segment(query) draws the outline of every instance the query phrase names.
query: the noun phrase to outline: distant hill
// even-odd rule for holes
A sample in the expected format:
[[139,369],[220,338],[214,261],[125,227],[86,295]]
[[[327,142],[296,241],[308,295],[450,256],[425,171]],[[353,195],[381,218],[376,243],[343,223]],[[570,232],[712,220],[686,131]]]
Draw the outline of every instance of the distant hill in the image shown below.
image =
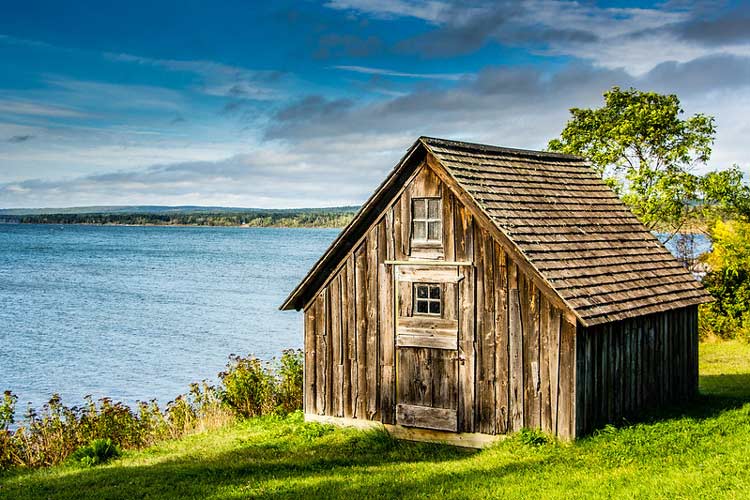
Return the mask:
[[47,224],[143,225],[175,226],[180,225],[270,227],[343,227],[350,221],[359,208],[355,206],[312,208],[269,209],[257,208],[189,206],[88,206],[84,207],[26,209],[0,209],[0,223]]
[[269,213],[290,213],[321,212],[336,213],[355,212],[360,208],[356,206],[348,206],[313,208],[288,208],[280,209],[210,206],[195,206],[191,205],[177,206],[143,205],[105,205],[101,206],[88,206],[53,208],[16,208],[0,209],[0,215],[37,215],[60,214],[138,214],[147,213],[152,214],[175,213]]

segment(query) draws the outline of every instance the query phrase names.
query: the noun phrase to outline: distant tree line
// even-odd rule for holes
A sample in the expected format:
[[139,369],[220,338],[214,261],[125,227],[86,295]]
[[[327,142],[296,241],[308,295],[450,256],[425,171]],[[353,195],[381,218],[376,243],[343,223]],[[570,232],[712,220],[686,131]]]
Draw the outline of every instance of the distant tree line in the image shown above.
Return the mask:
[[110,213],[10,215],[0,216],[0,222],[30,224],[83,224],[106,225],[157,225],[161,226],[176,225],[218,226],[278,227],[337,228],[344,227],[353,217],[355,210],[326,209],[318,210],[305,209],[298,211],[283,210],[279,211],[238,212],[234,213],[224,212],[157,213]]

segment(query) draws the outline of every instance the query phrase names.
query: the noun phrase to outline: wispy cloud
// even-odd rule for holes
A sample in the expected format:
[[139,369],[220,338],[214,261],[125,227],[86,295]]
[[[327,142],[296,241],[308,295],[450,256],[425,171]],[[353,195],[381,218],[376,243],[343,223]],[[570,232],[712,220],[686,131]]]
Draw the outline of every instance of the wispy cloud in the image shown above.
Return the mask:
[[410,17],[430,22],[437,23],[441,22],[444,18],[446,11],[450,10],[451,6],[449,2],[436,1],[429,0],[425,1],[421,0],[332,0],[325,4],[329,8],[340,10],[350,10],[386,19],[394,17]]
[[114,83],[99,81],[79,79],[56,75],[49,75],[43,81],[54,91],[61,90],[65,91],[67,100],[90,103],[95,101],[108,108],[118,108],[154,110],[179,110],[183,108],[185,103],[185,98],[180,92],[168,88],[156,86]]
[[5,99],[0,99],[0,112],[18,115],[54,117],[71,117],[76,118],[88,116],[87,113],[82,112],[73,108],[30,101],[10,98]]
[[110,60],[128,63],[158,67],[175,72],[184,72],[199,75],[203,82],[199,90],[209,95],[265,101],[278,99],[283,96],[279,88],[282,78],[286,75],[282,72],[271,70],[253,70],[212,61],[199,60],[158,59],[122,53],[105,53],[104,56]]
[[465,80],[473,77],[473,75],[462,73],[418,73],[402,72],[386,69],[361,66],[343,65],[338,65],[333,67],[340,70],[365,74],[385,76],[402,78],[421,79],[456,81]]

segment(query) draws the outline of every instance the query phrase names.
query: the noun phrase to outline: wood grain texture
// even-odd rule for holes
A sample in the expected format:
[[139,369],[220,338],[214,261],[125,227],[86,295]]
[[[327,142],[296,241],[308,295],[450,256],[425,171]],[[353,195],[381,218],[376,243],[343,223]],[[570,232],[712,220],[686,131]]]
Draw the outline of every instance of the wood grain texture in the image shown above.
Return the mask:
[[367,419],[379,419],[379,390],[380,386],[379,361],[379,334],[378,330],[379,312],[379,286],[378,281],[379,277],[378,252],[379,242],[377,225],[370,230],[367,239],[367,290],[366,300],[367,320],[366,343],[367,358],[366,369],[367,413]]
[[367,419],[367,360],[368,356],[367,347],[368,322],[367,289],[368,281],[367,270],[367,245],[363,244],[355,251],[355,296],[356,318],[356,335],[357,371],[356,375],[357,395],[355,403],[355,418]]
[[407,426],[446,431],[457,432],[457,410],[414,405],[398,404],[396,408],[397,424]]

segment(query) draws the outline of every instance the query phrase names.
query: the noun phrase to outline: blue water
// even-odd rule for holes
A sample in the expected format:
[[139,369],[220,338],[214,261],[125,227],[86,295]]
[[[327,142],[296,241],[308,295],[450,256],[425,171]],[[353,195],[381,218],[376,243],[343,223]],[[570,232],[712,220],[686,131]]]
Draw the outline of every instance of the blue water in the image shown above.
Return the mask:
[[0,225],[0,390],[10,390],[19,395],[19,403],[39,406],[57,391],[68,404],[79,404],[85,395],[112,397],[127,403],[155,398],[162,404],[187,391],[189,384],[205,378],[215,380],[231,353],[254,354],[264,358],[276,357],[282,349],[302,347],[301,313],[277,311],[282,301],[336,236],[339,230],[309,229],[13,225]]

